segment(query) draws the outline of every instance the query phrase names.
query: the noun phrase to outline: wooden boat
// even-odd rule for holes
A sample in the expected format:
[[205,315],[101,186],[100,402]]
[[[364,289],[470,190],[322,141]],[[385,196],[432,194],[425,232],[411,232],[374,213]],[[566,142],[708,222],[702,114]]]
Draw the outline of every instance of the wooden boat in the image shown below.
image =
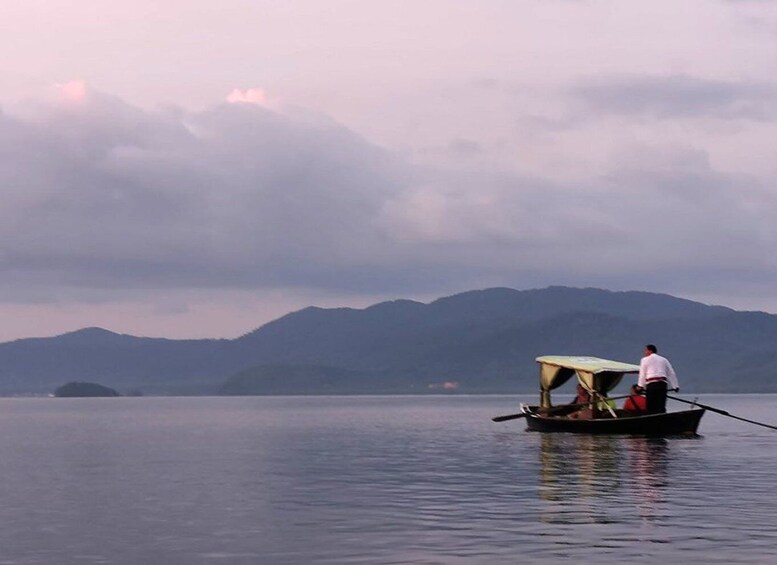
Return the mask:
[[701,418],[706,410],[701,408],[660,414],[646,415],[626,415],[620,410],[616,410],[617,417],[602,417],[587,419],[571,419],[567,416],[549,415],[542,415],[536,412],[537,407],[521,406],[526,416],[527,429],[531,431],[550,432],[561,432],[595,434],[620,434],[654,436],[695,435]]
[[[607,393],[617,385],[625,374],[638,373],[640,366],[592,357],[544,356],[535,359],[540,365],[540,406],[521,405],[521,412],[527,423],[527,430],[545,432],[562,432],[596,434],[621,434],[654,436],[695,435],[702,416],[706,411],[702,408],[657,414],[640,414],[612,408],[612,401],[608,402]],[[552,406],[550,391],[566,383],[572,376],[576,376],[579,383],[589,392],[591,399],[588,406],[572,405]]]

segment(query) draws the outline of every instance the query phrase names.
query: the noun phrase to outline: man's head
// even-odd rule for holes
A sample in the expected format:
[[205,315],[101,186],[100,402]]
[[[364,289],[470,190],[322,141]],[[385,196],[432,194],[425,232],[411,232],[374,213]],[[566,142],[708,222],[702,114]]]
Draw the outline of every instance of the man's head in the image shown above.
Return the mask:
[[644,349],[644,355],[646,356],[657,353],[657,348],[655,345],[651,344],[647,344]]

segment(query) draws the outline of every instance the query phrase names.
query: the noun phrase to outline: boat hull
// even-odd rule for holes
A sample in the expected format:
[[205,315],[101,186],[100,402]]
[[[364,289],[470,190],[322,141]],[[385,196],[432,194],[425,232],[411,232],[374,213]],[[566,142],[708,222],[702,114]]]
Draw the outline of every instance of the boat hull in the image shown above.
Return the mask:
[[572,419],[562,416],[548,416],[540,415],[528,409],[523,410],[526,414],[527,431],[597,434],[617,434],[649,436],[695,435],[705,409],[696,409],[658,414],[615,418],[583,419]]

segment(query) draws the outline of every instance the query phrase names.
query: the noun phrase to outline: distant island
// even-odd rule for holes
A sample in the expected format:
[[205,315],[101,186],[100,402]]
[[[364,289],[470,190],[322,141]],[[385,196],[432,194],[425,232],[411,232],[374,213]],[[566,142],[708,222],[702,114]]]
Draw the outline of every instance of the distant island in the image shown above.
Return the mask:
[[54,390],[54,397],[117,397],[121,395],[116,390],[99,384],[88,382],[70,382]]
[[363,309],[309,307],[278,318],[236,339],[173,340],[122,335],[98,328],[88,328],[50,338],[33,338],[0,343],[0,395],[47,394],[65,381],[98,383],[122,391],[142,390],[145,395],[469,394],[492,393],[505,394],[536,393],[538,374],[537,355],[588,355],[634,363],[639,361],[644,344],[653,343],[674,363],[684,394],[719,392],[777,392],[777,316],[762,312],[743,312],[657,293],[557,287],[529,290],[495,288],[465,292],[426,303],[407,300],[386,301]]

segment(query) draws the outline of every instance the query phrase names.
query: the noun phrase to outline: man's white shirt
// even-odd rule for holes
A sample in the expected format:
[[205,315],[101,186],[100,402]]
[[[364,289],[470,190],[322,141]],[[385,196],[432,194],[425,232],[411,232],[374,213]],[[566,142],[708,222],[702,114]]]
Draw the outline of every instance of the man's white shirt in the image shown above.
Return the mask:
[[666,378],[670,389],[679,388],[679,386],[675,372],[670,362],[665,358],[655,353],[653,353],[642,358],[640,362],[640,369],[638,383],[639,387],[646,387],[650,379],[661,378]]

